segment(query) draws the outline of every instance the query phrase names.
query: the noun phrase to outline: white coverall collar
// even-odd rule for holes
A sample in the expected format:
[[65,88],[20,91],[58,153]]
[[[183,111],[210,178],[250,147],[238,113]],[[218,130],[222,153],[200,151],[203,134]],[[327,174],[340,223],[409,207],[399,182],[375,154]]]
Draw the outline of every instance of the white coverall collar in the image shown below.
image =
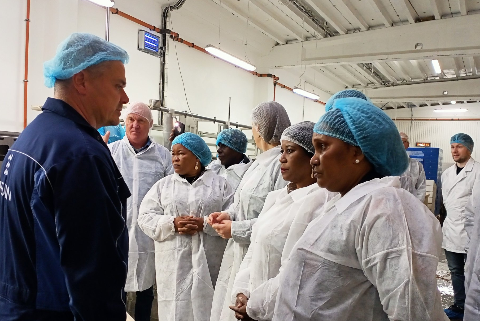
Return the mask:
[[337,201],[334,206],[336,207],[338,212],[340,213],[344,211],[353,203],[362,197],[377,189],[390,186],[399,188],[401,187],[400,180],[398,176],[388,176],[380,179],[378,178],[368,181],[358,185],[353,188],[346,194]]
[[279,159],[280,157],[280,146],[276,146],[276,147],[269,149],[269,150],[262,153],[256,158],[256,161],[261,165],[267,165],[271,163],[271,157],[275,156],[275,154],[277,154]]
[[155,144],[155,142],[150,135],[147,137],[149,138],[151,143],[150,144],[147,148],[143,150],[138,153],[136,153],[133,147],[130,143],[126,134],[122,139],[122,143],[126,144],[128,151],[135,155],[140,155],[152,148]]
[[207,169],[205,169],[205,171],[196,181],[191,184],[184,178],[181,177],[181,176],[174,172],[173,175],[173,179],[178,181],[182,183],[186,183],[189,185],[193,185],[202,183],[207,186],[210,187],[212,186],[212,183],[216,174],[214,174],[211,170]]

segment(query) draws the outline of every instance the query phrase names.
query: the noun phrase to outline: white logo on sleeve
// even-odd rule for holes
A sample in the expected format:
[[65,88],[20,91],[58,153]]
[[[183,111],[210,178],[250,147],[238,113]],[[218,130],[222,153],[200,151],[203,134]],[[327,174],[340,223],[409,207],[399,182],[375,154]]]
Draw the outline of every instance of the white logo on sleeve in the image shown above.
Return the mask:
[[6,165],[6,168],[4,172],[4,175],[8,175],[9,171],[8,170],[10,166],[10,161],[12,160],[13,156],[11,153],[9,157],[8,156],[8,161]]

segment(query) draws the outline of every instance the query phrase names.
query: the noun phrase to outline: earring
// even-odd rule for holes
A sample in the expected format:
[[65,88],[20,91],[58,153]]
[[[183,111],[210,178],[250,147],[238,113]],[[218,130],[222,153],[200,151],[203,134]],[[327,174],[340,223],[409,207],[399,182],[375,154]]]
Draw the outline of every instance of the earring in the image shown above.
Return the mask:
[[312,166],[312,169],[311,178],[314,178],[314,169]]
[[357,164],[361,161],[357,159],[355,161],[356,165]]
[[198,162],[196,162],[195,169],[196,170],[198,170],[199,166],[198,168]]

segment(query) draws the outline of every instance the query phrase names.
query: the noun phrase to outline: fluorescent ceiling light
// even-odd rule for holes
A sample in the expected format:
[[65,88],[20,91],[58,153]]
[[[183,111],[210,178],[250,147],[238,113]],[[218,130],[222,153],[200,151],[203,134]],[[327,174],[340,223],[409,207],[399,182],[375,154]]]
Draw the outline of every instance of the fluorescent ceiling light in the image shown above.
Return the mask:
[[435,73],[440,74],[442,71],[438,60],[432,60],[432,62]]
[[435,109],[434,112],[443,113],[461,113],[466,112],[469,110],[467,109],[463,109],[459,108],[461,109]]
[[293,92],[297,94],[314,100],[318,100],[319,98],[319,96],[312,93],[311,93],[299,88],[295,88],[294,87]]
[[451,101],[451,104],[456,104],[456,101]]
[[235,65],[246,70],[251,71],[255,71],[256,67],[250,64],[231,55],[217,48],[210,45],[209,45],[205,47],[205,50],[210,53],[210,54],[219,58],[225,61]]
[[114,1],[110,0],[87,0],[98,5],[105,7],[112,7],[114,5]]

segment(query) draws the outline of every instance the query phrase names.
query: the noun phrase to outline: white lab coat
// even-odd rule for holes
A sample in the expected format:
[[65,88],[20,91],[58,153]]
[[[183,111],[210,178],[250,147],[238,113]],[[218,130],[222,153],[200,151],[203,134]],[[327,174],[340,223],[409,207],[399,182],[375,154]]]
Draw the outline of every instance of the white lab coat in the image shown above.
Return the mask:
[[443,239],[442,248],[448,251],[458,253],[466,253],[468,237],[465,227],[465,208],[467,204],[472,196],[472,190],[475,184],[479,184],[480,176],[480,164],[471,157],[461,172],[457,176],[455,164],[445,170],[441,177],[443,201],[446,209],[447,215],[443,224]]
[[173,173],[172,162],[170,152],[164,147],[156,143],[150,138],[151,142],[150,146],[146,149],[136,154],[126,135],[124,138],[108,145],[114,160],[131,192],[132,196],[127,199],[127,220],[126,224],[128,229],[129,237],[128,270],[125,291],[129,292],[142,291],[147,289],[154,285],[155,277],[154,241],[142,232],[137,223],[139,206],[145,195],[158,180]]
[[408,191],[418,198],[423,204],[425,200],[426,190],[426,178],[424,169],[422,164],[417,160],[409,157],[409,165],[407,169],[400,177],[401,187]]
[[[281,266],[276,272],[275,276],[265,280],[262,284],[250,287],[249,299],[247,305],[247,314],[253,319],[260,321],[272,320],[279,286],[280,274],[282,267],[288,260],[291,251],[296,243],[303,234],[309,223],[319,215],[322,210],[325,203],[339,193],[333,193],[319,187],[316,183],[307,194],[307,195],[297,202],[293,203],[287,216],[293,216],[286,238],[281,255]],[[243,265],[251,249],[253,245],[251,245],[242,264]],[[256,230],[258,222],[253,226]],[[263,218],[260,215],[259,221]],[[258,273],[253,271],[250,273]],[[235,293],[235,290],[231,292]]]
[[227,168],[221,164],[219,159],[213,161],[209,164],[207,168],[211,170],[218,175],[224,177],[231,186],[235,192],[242,178],[247,170],[251,166],[252,162],[236,164],[232,165]]
[[465,228],[469,237],[469,243],[467,259],[465,267],[465,291],[466,295],[464,321],[476,321],[480,320],[480,236],[480,184],[475,184],[472,190],[472,196],[469,200],[465,209],[466,222],[465,223]]
[[374,179],[358,185],[342,197],[337,196],[325,205],[321,214],[311,222],[295,246],[281,273],[279,290],[273,320],[292,321],[320,320],[351,321],[383,321],[392,320],[429,321],[448,320],[442,309],[441,300],[436,281],[436,270],[441,250],[442,235],[439,222],[426,206],[411,194],[400,188],[399,177],[386,177],[381,179]]
[[[155,240],[155,257],[159,319],[173,321],[206,321],[210,319],[210,312],[214,289],[226,243],[206,222],[206,218],[210,213],[224,210],[231,204],[233,197],[233,191],[225,179],[208,170],[191,185],[176,173],[162,179],[154,185],[145,197],[141,205],[138,223],[141,229],[150,237]],[[192,236],[175,233],[173,221],[176,216],[193,215],[204,218],[204,230]]]
[[234,280],[244,256],[250,243],[251,229],[261,211],[264,206],[265,200],[269,192],[280,189],[286,186],[287,182],[282,179],[280,168],[280,147],[277,146],[259,155],[246,172],[235,193],[234,202],[226,211],[232,220],[232,237],[229,241],[225,250],[212,304],[211,321],[219,321],[236,320],[228,306],[232,304],[231,295]]

